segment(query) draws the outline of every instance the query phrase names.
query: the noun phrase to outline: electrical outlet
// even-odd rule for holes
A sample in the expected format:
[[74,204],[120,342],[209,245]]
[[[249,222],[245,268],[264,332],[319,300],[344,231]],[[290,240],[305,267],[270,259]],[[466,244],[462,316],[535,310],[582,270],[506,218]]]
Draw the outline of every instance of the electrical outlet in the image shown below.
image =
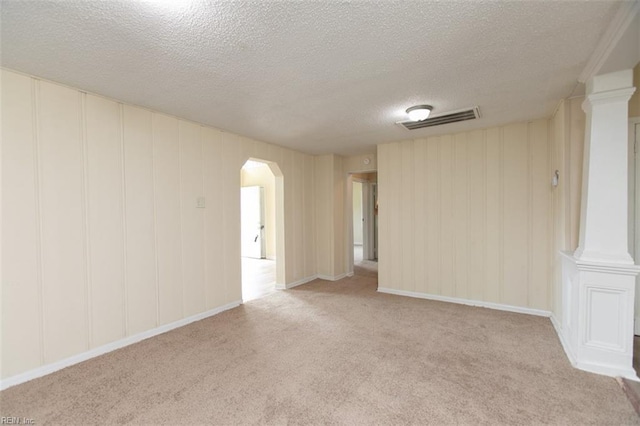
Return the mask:
[[199,208],[205,208],[205,197],[198,197],[196,200],[196,207]]

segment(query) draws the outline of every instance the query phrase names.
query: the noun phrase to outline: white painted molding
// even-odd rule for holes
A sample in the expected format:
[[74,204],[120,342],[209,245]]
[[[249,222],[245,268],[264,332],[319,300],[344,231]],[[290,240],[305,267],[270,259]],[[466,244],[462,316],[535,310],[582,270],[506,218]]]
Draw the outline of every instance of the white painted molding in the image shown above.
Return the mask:
[[207,311],[164,325],[104,345],[59,361],[39,367],[29,371],[4,379],[0,381],[0,391],[25,382],[47,375],[65,368],[122,348],[181,327],[200,320],[213,316],[222,312],[239,306],[242,302],[236,301],[208,311]]
[[551,312],[549,311],[515,306],[483,301],[473,300],[416,292],[392,289],[391,288],[379,287],[377,291],[382,293],[432,300],[453,303],[486,308],[517,313],[546,317],[551,317]]
[[572,253],[563,251],[560,254],[575,263],[576,267],[579,271],[603,273],[626,276],[630,275],[636,277],[640,272],[640,265],[624,263],[616,264],[618,263],[609,263],[586,261],[575,257]]
[[345,278],[349,275],[346,273],[344,273],[336,276],[332,276],[320,274],[317,275],[317,278],[324,280],[331,281],[337,281],[341,279]]
[[633,351],[635,275],[640,271],[637,265],[607,264],[578,260],[568,252],[560,252],[562,275],[562,309],[563,315],[561,321],[554,317],[552,321],[567,356],[574,367],[588,372],[615,377],[622,377],[638,380],[632,365]]
[[277,284],[275,288],[278,290],[284,290],[289,289],[305,284],[314,280],[318,278],[318,275],[312,275],[312,276],[304,278],[294,282],[283,285],[284,284]]
[[611,53],[614,49],[625,32],[640,10],[640,2],[636,0],[632,2],[623,2],[620,6],[616,14],[604,34],[590,58],[587,64],[579,76],[578,82],[585,83],[596,75],[605,63]]
[[572,366],[576,367],[576,358],[569,344],[560,324],[560,323],[553,313],[550,317],[551,322],[557,334],[564,351]]
[[573,366],[578,369],[589,372],[593,373],[607,376],[612,377],[621,377],[636,381],[640,381],[634,369],[630,367],[628,368],[616,368],[611,366],[611,365],[594,362],[590,362],[586,363],[582,362],[576,362]]
[[594,105],[603,104],[607,104],[612,101],[610,100],[623,102],[624,101],[628,102],[631,98],[636,90],[635,87],[627,88],[611,90],[586,95],[585,100],[582,105],[583,111],[587,112],[587,108],[588,108]]

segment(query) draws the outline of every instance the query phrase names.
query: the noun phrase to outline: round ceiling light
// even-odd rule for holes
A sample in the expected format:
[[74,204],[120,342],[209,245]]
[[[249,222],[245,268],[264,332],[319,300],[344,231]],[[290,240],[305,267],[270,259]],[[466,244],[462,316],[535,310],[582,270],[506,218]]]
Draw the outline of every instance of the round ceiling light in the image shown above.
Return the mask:
[[419,105],[408,108],[406,111],[411,121],[422,121],[428,118],[433,108],[432,106],[428,105]]

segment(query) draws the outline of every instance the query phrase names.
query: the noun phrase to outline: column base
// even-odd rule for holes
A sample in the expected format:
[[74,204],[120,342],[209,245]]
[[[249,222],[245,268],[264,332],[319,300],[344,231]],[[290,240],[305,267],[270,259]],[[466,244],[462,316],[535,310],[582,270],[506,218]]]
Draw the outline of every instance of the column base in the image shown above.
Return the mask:
[[574,367],[591,372],[616,377],[623,377],[638,380],[632,365],[633,353],[635,287],[635,277],[640,271],[639,266],[587,261],[575,258],[572,254],[563,252],[561,257],[562,261],[562,310],[560,318],[555,318],[554,323],[568,357]]

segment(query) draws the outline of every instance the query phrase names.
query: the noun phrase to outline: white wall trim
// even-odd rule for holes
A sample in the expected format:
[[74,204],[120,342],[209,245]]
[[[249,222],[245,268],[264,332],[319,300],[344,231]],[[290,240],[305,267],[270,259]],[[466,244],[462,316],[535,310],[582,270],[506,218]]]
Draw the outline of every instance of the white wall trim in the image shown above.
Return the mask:
[[383,293],[432,300],[453,303],[498,310],[525,314],[546,317],[551,317],[551,312],[549,311],[536,309],[502,304],[490,302],[451,297],[424,293],[392,289],[391,288],[379,287],[377,291]]
[[594,362],[578,362],[574,364],[575,368],[592,373],[603,375],[611,377],[621,377],[629,379],[635,381],[639,381],[635,371],[633,368],[616,368],[611,366],[611,365]]
[[344,278],[351,276],[347,274],[349,273],[344,273],[336,276],[332,276],[320,274],[317,275],[317,278],[324,280],[331,281],[337,281]]
[[235,301],[228,304],[167,324],[112,342],[90,350],[50,364],[45,365],[11,377],[4,379],[0,381],[0,390],[4,390],[11,387],[52,373],[65,368],[116,350],[139,342],[146,339],[153,337],[215,315],[227,310],[234,308],[240,305],[241,301]]
[[572,366],[576,367],[576,359],[574,354],[562,330],[560,323],[557,319],[553,313],[550,317],[551,322],[557,334],[564,351]]
[[578,81],[584,83],[596,75],[605,63],[611,53],[615,48],[623,35],[640,10],[640,2],[634,1],[632,2],[623,2],[620,6],[616,14],[604,34],[590,58],[587,64],[579,76]]
[[314,280],[318,278],[318,275],[313,275],[308,277],[307,277],[291,283],[285,284],[277,284],[275,288],[278,290],[284,290],[289,289],[305,284]]

